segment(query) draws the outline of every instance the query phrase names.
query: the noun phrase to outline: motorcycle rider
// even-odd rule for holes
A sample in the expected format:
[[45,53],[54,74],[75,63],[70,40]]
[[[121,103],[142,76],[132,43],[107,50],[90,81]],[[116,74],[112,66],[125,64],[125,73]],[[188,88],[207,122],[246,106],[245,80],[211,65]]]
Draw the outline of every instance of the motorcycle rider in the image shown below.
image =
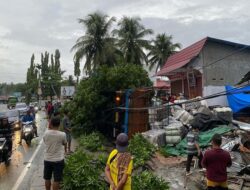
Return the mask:
[[10,158],[12,151],[12,131],[11,126],[8,121],[8,118],[6,117],[0,117],[0,137],[5,137],[7,142],[8,150],[8,155]]
[[[37,137],[38,137],[37,130],[37,128],[34,122],[35,119],[34,119],[33,115],[32,115],[30,110],[27,111],[25,116],[23,116],[22,121],[23,122],[32,122],[33,124],[34,132],[36,136]],[[21,125],[20,138],[20,140],[19,144],[23,143],[22,142],[23,134],[23,125]]]

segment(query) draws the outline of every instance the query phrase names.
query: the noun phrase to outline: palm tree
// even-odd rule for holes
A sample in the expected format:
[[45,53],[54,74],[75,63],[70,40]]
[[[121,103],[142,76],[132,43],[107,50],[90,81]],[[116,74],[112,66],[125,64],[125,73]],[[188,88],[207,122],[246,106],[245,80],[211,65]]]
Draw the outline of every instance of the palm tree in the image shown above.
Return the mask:
[[124,57],[125,63],[131,63],[135,64],[142,65],[145,60],[145,62],[147,61],[147,57],[143,50],[143,48],[148,48],[149,44],[148,40],[144,39],[145,36],[153,33],[154,32],[150,29],[145,29],[145,28],[140,22],[140,18],[135,18],[123,17],[118,24],[119,29],[117,29],[113,30],[113,34],[118,37],[118,41],[117,45],[120,49]]
[[170,56],[177,51],[176,50],[180,48],[182,46],[178,43],[173,43],[172,41],[172,37],[171,35],[169,36],[164,33],[162,34],[158,34],[156,37],[156,39],[152,41],[153,45],[151,47],[150,45],[150,50],[147,56],[148,57],[149,57],[148,63],[149,61],[149,70],[152,70],[156,65],[156,73],[160,67],[161,68],[162,68],[169,56]]
[[109,30],[112,24],[115,20],[115,17],[108,18],[108,16],[100,13],[89,14],[85,19],[80,19],[78,20],[80,24],[83,24],[86,29],[85,35],[78,38],[75,45],[72,47],[71,51],[75,51],[74,60],[76,61],[80,61],[85,58],[84,70],[88,73],[97,68],[101,65],[106,64],[110,65],[114,64],[113,60],[109,57],[115,52],[114,39],[109,36]]

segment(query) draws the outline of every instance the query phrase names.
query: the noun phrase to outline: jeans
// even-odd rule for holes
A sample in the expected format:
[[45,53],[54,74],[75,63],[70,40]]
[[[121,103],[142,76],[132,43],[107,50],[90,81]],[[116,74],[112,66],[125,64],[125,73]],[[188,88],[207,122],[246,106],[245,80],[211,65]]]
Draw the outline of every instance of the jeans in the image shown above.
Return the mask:
[[194,154],[188,154],[187,156],[186,171],[189,172],[190,172],[190,168],[192,160],[194,156],[198,158],[198,164],[199,168],[202,168],[201,163],[203,157],[202,152],[198,157],[198,153]]

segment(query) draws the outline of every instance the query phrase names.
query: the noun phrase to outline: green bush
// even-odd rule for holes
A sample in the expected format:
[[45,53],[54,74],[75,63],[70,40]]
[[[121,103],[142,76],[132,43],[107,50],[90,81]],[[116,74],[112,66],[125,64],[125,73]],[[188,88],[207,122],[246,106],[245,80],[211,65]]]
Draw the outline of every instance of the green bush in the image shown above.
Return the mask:
[[143,172],[137,175],[133,176],[132,181],[132,189],[135,190],[168,190],[169,188],[169,186],[167,182],[151,173],[152,172],[147,171],[143,171]]
[[81,151],[78,151],[73,154],[69,156],[66,160],[64,171],[63,186],[63,190],[92,190],[96,189],[100,190],[104,190],[108,189],[108,187],[103,178],[101,175],[104,170],[103,164],[99,162],[101,161],[95,160],[94,161],[92,157],[87,155]]
[[134,167],[136,168],[144,165],[146,161],[150,160],[150,159],[156,150],[156,148],[140,134],[135,134],[131,140],[130,139],[129,146],[129,150],[133,156],[134,158]]
[[115,95],[116,91],[120,90],[133,89],[140,87],[148,87],[153,85],[149,78],[147,73],[142,66],[131,64],[120,64],[114,67],[103,66],[98,69],[87,79],[82,80],[77,87],[75,96],[73,100],[65,105],[72,115],[72,121],[73,125],[77,128],[78,134],[83,133],[87,133],[91,132],[96,129],[100,130],[107,134],[112,126],[112,122],[114,121],[113,114],[113,109],[111,109],[115,107]]
[[103,143],[105,142],[105,138],[101,133],[95,132],[90,133],[92,134],[85,135],[81,135],[79,139],[79,146],[84,148],[92,152],[94,152],[98,150],[103,150]]

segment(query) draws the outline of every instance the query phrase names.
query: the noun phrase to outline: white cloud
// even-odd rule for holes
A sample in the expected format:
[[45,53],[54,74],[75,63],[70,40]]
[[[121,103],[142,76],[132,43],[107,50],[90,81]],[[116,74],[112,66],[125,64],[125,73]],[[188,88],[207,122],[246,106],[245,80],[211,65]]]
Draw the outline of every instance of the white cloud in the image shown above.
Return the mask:
[[67,71],[67,74],[73,74],[73,63],[72,59],[73,55],[70,50],[79,36],[83,35],[83,26],[78,24],[77,19],[82,18],[88,14],[98,10],[115,17],[120,18],[125,15],[128,16],[140,16],[145,26],[152,29],[157,33],[165,32],[174,36],[174,41],[182,43],[184,47],[204,37],[209,36],[250,44],[250,36],[249,32],[250,28],[250,12],[248,9],[250,2],[246,0],[231,1],[227,0],[177,0],[136,0],[107,0],[103,1],[99,0],[92,0],[91,2],[84,0],[44,0],[40,1],[28,0],[13,0],[9,1],[0,1],[0,81],[13,82],[24,82],[26,77],[26,70],[29,65],[31,55],[35,52],[36,62],[40,62],[40,54],[45,51],[52,53],[58,48],[61,52],[61,61],[62,69]]

